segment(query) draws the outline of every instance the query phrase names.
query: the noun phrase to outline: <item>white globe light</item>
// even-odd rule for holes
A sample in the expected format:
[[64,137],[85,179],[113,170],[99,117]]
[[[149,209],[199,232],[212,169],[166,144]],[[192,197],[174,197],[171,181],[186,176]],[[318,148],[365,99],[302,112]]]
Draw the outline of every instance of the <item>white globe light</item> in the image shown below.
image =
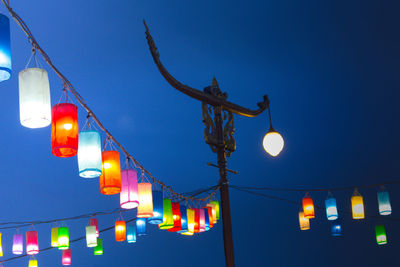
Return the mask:
[[284,141],[282,136],[277,132],[272,130],[273,131],[269,131],[265,136],[263,140],[263,146],[266,152],[272,156],[275,157],[281,152],[284,146]]

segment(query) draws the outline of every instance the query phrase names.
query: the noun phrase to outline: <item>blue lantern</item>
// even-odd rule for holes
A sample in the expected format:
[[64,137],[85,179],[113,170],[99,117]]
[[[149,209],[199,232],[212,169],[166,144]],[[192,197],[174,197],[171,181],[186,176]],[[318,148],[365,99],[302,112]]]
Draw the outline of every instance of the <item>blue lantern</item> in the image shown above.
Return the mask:
[[146,226],[146,219],[144,218],[137,218],[136,221],[136,231],[138,236],[142,236],[147,235]]
[[148,223],[153,224],[159,224],[163,223],[163,192],[158,190],[154,190],[152,193],[153,197],[153,217],[148,218]]
[[3,81],[8,80],[11,76],[12,70],[11,61],[11,57],[10,34],[10,24],[9,19],[6,15],[0,14],[0,81]]
[[204,208],[205,218],[205,231],[211,230],[210,229],[210,220],[209,216],[208,209]]
[[390,215],[392,212],[392,210],[390,202],[389,194],[383,187],[382,190],[378,192],[377,198],[378,196],[378,201],[379,211],[380,215]]
[[336,221],[332,222],[331,227],[331,235],[334,236],[341,236],[341,234],[342,228],[340,223],[337,219]]
[[181,221],[182,229],[177,232],[180,233],[184,233],[188,231],[188,227],[187,214],[187,210],[186,206],[182,205],[180,205],[181,219]]
[[330,192],[329,191],[327,199],[325,200],[326,210],[327,219],[330,220],[334,220],[338,219],[338,212],[337,207],[336,200]]
[[79,133],[78,154],[79,176],[86,178],[94,178],[100,176],[102,173],[102,161],[101,140],[99,132],[92,130],[88,130],[86,131],[82,131]]
[[136,241],[136,225],[129,225],[127,229],[127,242],[130,243],[135,243]]

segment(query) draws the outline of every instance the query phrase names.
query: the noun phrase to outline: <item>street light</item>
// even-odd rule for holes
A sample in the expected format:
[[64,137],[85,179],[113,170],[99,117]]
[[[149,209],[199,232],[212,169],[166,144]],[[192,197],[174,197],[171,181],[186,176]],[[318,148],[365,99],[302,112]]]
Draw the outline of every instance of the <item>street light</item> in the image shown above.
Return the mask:
[[266,135],[264,137],[263,142],[263,146],[266,152],[272,156],[275,157],[280,154],[284,146],[284,140],[280,133],[279,133],[273,128],[272,123],[270,109],[268,106],[268,111],[270,124],[270,128]]

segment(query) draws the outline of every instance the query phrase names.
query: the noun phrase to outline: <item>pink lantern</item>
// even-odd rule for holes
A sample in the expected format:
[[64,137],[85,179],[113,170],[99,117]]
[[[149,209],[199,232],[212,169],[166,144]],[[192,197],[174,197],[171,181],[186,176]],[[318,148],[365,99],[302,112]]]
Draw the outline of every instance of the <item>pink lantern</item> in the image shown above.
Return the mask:
[[98,220],[95,218],[90,218],[89,222],[89,226],[96,226],[96,236],[99,237],[99,233]]
[[204,209],[200,209],[200,221],[199,219],[200,225],[200,230],[198,231],[203,232],[205,231],[205,211]]
[[26,232],[26,253],[29,255],[39,254],[38,235],[36,231],[35,231],[30,231]]
[[135,208],[139,205],[138,196],[138,191],[137,174],[136,170],[132,169],[126,169],[121,172],[121,185],[120,200],[120,204],[121,208],[127,209],[131,209]]
[[65,249],[67,250],[63,250],[62,255],[62,265],[71,265],[71,249]]

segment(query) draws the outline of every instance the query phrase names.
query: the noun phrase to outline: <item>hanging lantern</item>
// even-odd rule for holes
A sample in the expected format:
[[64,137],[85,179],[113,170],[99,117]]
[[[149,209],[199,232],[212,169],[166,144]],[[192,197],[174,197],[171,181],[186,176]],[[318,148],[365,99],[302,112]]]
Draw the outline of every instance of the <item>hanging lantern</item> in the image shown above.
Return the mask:
[[53,106],[52,111],[52,131],[51,135],[52,151],[53,155],[60,157],[71,157],[77,155],[78,145],[78,136],[79,132],[78,119],[77,107],[73,104],[69,103],[61,103]]
[[100,177],[100,190],[102,194],[107,195],[111,195],[120,193],[121,189],[121,178],[120,159],[118,151],[102,151],[102,174]]
[[199,233],[200,231],[200,209],[196,208],[194,210],[194,233]]
[[207,207],[203,207],[206,208],[208,211],[209,223],[209,227],[212,228],[213,226],[213,214],[212,209],[213,211],[212,207],[208,206],[205,206]]
[[352,215],[353,219],[363,219],[365,218],[364,211],[363,197],[360,195],[357,189],[355,189],[355,190],[352,197],[351,196],[352,211]]
[[220,218],[220,207],[219,202],[218,200],[214,200],[209,203],[216,205],[215,206],[216,218],[218,221]]
[[329,197],[325,200],[326,210],[327,219],[330,220],[334,220],[338,219],[338,214],[336,200],[329,191],[328,196]]
[[89,226],[95,226],[96,228],[96,237],[99,237],[99,233],[98,220],[95,218],[90,218],[89,221]]
[[138,236],[142,236],[147,235],[146,228],[146,219],[144,218],[137,218],[136,221],[136,226],[137,234]]
[[97,245],[98,246],[94,247],[94,255],[103,255],[103,250],[102,239],[98,238],[97,241]]
[[81,131],[79,134],[78,149],[78,157],[79,175],[84,178],[92,178],[99,177],[102,173],[102,160],[101,143],[101,139],[100,135],[98,131],[90,130],[85,131]]
[[128,209],[132,209],[137,207],[139,203],[138,198],[138,191],[137,174],[136,170],[130,169],[126,169],[121,172],[121,185],[120,200],[120,204],[121,208]]
[[30,231],[26,232],[26,253],[29,255],[39,254],[38,235],[36,231],[35,231]]
[[129,227],[128,225],[127,232],[127,242],[130,243],[135,243],[136,241],[136,225],[130,225]]
[[140,218],[146,218],[153,217],[153,210],[152,189],[152,184],[150,183],[139,183],[138,185],[139,205],[137,211],[137,217]]
[[58,227],[53,227],[51,230],[51,246],[54,247],[58,247]]
[[200,214],[199,221],[199,232],[204,232],[205,230],[205,214],[204,209],[199,209]]
[[62,265],[71,265],[71,249],[67,249],[62,251]]
[[38,263],[36,259],[30,259],[29,261],[29,265],[27,266],[32,267],[38,267]]
[[65,250],[69,248],[69,231],[68,227],[59,227],[58,230],[58,249],[61,250]]
[[181,230],[178,231],[178,233],[184,233],[188,231],[187,213],[187,209],[186,206],[182,205],[180,205],[181,221]]
[[387,238],[385,228],[383,225],[377,225],[375,226],[376,240],[378,245],[382,245],[387,244]]
[[377,198],[378,196],[378,201],[379,211],[380,215],[390,215],[392,212],[391,204],[390,201],[389,194],[383,187],[382,190],[378,192]]
[[302,203],[303,207],[304,217],[310,219],[315,218],[314,207],[313,201],[311,197],[307,196],[309,195],[307,193],[306,196],[302,199]]
[[181,230],[182,229],[181,214],[180,206],[178,202],[172,202],[172,209],[173,227],[167,230],[170,232],[177,232]]
[[148,223],[153,224],[161,224],[163,221],[163,192],[158,190],[154,190],[152,193],[153,205],[153,217],[148,218]]
[[208,203],[207,206],[208,208],[209,206],[212,210],[212,218],[213,224],[216,224],[217,222],[216,209],[216,205],[212,203]]
[[210,228],[210,219],[209,215],[208,210],[207,208],[203,208],[205,216],[205,231],[206,231],[210,230],[211,226]]
[[86,226],[86,235],[87,247],[96,247],[97,245],[97,241],[96,226]]
[[188,230],[187,232],[183,232],[180,234],[187,235],[192,235],[194,234],[195,220],[195,213],[194,209],[188,208],[187,211],[187,220]]
[[3,81],[8,80],[11,76],[12,71],[11,60],[11,56],[10,33],[10,24],[9,19],[6,15],[0,14],[0,81]]
[[14,234],[13,239],[13,243],[12,250],[13,254],[17,255],[21,255],[23,252],[23,235],[21,234]]
[[334,236],[341,236],[342,227],[339,221],[338,220],[331,222],[331,235]]
[[51,111],[50,94],[48,74],[46,70],[38,68],[28,68],[19,72],[19,95],[20,117],[21,126],[22,125],[29,128],[41,128],[50,125],[51,121]]
[[172,204],[170,199],[166,198],[164,198],[163,201],[163,223],[159,224],[159,229],[163,230],[170,229],[174,227],[174,221],[173,217]]
[[1,239],[2,233],[0,233],[0,257],[4,256],[3,255],[3,251]]
[[117,242],[121,242],[126,240],[126,225],[125,221],[121,220],[115,222],[115,238]]
[[304,212],[300,211],[299,214],[299,221],[300,229],[303,230],[309,230],[310,228],[310,224],[309,219],[304,216]]

